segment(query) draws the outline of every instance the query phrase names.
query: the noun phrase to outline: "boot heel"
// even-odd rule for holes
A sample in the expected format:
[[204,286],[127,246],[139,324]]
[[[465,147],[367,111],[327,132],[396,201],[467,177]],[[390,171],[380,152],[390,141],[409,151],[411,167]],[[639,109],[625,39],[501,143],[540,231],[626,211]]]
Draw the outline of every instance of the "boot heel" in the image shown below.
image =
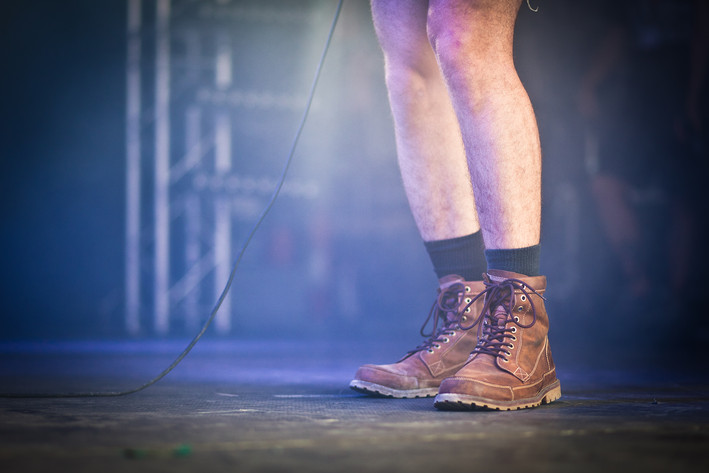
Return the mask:
[[542,400],[542,404],[548,404],[554,401],[559,399],[561,396],[561,392],[560,385],[557,385],[557,386],[553,388],[548,392],[545,394]]

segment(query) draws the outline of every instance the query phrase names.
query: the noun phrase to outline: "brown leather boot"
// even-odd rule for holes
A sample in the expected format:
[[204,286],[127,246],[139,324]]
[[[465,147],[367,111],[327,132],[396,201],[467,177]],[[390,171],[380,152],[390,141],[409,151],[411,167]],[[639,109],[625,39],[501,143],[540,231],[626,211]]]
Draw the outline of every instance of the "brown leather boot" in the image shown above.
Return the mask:
[[560,384],[557,378],[547,336],[549,323],[543,297],[546,286],[545,276],[529,277],[520,274],[494,270],[490,270],[486,279],[485,300],[479,330],[480,337],[467,362],[454,376],[446,379],[442,383],[434,403],[435,407],[445,410],[466,410],[478,408],[501,410],[509,410],[533,407],[557,400],[561,395]]
[[[374,395],[397,398],[431,397],[437,394],[439,385],[443,379],[454,374],[467,360],[471,350],[477,345],[477,335],[474,330],[465,330],[460,328],[459,324],[475,325],[471,317],[482,312],[482,298],[475,298],[485,287],[481,281],[465,281],[459,275],[450,275],[440,279],[438,296],[421,331],[422,336],[429,337],[424,343],[409,352],[400,360],[394,364],[380,365],[366,364],[359,368],[350,384],[351,388],[359,392]],[[424,329],[433,316],[433,328],[430,334],[425,334]]]

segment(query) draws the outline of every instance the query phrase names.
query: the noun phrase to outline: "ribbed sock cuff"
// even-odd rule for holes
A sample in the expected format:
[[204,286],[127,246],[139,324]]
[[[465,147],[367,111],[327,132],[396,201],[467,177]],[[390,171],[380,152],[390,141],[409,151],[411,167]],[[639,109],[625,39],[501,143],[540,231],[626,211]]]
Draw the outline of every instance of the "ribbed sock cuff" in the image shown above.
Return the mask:
[[540,272],[540,253],[541,247],[539,243],[538,245],[516,249],[489,249],[484,251],[488,269],[495,269],[513,272],[523,274],[527,276],[538,276]]
[[484,255],[484,245],[481,232],[479,231],[469,235],[449,239],[424,242],[425,247],[433,264],[435,272],[439,279],[449,274],[458,274],[466,280],[480,280],[482,273],[486,271],[486,267]]

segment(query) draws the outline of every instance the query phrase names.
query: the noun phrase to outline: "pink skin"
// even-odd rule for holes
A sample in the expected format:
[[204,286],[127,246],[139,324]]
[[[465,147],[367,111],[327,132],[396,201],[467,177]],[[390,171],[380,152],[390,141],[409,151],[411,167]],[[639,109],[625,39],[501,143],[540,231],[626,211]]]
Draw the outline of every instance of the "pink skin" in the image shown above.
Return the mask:
[[539,244],[541,195],[541,156],[537,126],[531,104],[515,70],[512,58],[512,43],[514,24],[521,0],[450,1],[372,0],[372,9],[375,26],[386,60],[386,75],[397,138],[397,147],[402,176],[414,217],[424,240],[451,238],[468,234],[481,228],[487,248],[519,248]]

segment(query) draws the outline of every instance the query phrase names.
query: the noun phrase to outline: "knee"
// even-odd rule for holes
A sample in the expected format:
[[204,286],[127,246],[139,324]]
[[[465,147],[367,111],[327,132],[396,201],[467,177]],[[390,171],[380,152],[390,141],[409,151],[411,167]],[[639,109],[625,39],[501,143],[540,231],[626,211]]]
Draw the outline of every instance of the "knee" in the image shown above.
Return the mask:
[[417,96],[424,94],[432,87],[436,87],[443,82],[438,65],[429,44],[425,42],[417,44],[405,41],[382,46],[385,59],[385,77],[388,90],[394,94],[403,94]]
[[433,81],[432,77],[418,68],[402,65],[387,65],[385,79],[389,94],[394,96],[400,100],[410,100],[413,102],[418,102],[432,92],[432,85]]
[[510,13],[500,7],[507,2],[496,0],[492,2],[484,1],[464,2],[441,2],[431,1],[427,19],[427,33],[429,42],[444,73],[454,73],[458,70],[487,69],[512,63],[512,44],[514,25],[514,17],[510,20]]
[[385,54],[385,77],[388,88],[404,88],[417,90],[428,87],[441,80],[438,65],[431,51],[426,55],[418,55],[414,53],[405,54]]
[[432,8],[429,11],[427,22],[427,32],[428,40],[441,66],[450,65],[454,66],[457,63],[461,61],[465,49],[470,54],[475,48],[467,43],[471,41],[468,33],[459,27],[452,11],[446,8]]
[[394,79],[404,78],[412,75],[421,78],[433,76],[438,72],[436,60],[426,34],[426,20],[427,10],[424,2],[413,2],[409,0],[372,0],[371,5],[375,30],[386,61],[387,74]]

